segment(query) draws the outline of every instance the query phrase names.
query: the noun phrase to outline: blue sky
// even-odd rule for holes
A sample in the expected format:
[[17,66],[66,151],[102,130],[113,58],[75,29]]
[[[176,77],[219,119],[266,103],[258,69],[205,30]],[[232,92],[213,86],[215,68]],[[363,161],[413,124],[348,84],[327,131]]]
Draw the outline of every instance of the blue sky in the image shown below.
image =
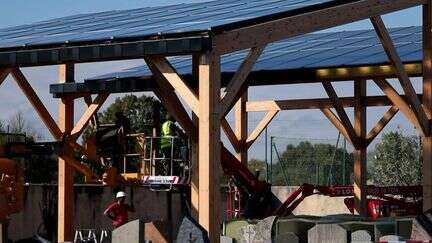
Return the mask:
[[[190,0],[186,1],[172,0],[155,1],[147,0],[129,0],[125,1],[115,0],[15,0],[3,5],[0,16],[0,28],[35,22],[74,14],[136,8],[142,7],[193,2],[204,2],[201,0]],[[277,136],[293,138],[303,138],[335,140],[337,136],[337,130],[317,111],[291,111],[280,113],[269,127],[269,136]],[[37,116],[22,95],[16,95],[20,92],[10,78],[0,89],[0,95],[3,99],[0,107],[1,119],[6,120],[18,111],[22,111],[36,131],[48,139],[50,138]],[[320,85],[291,85],[283,88],[277,87],[253,88],[249,92],[250,99],[260,100],[273,98],[286,99],[290,98],[319,97],[325,96]],[[48,92],[48,85],[57,81],[57,66],[25,68],[24,72],[52,114],[57,115],[57,103]],[[123,69],[141,64],[141,60],[132,60],[130,61],[112,62],[104,64],[83,64],[77,65],[77,80]],[[421,8],[417,7],[384,16],[383,19],[388,27],[412,26],[421,24]],[[387,129],[400,129],[412,133],[413,129],[402,115],[398,115]],[[368,29],[372,27],[369,21],[360,21],[349,25],[333,28],[332,30]],[[255,145],[251,149],[251,157],[263,158],[264,140],[262,135]],[[378,120],[386,109],[380,108],[372,108],[367,122],[369,127],[373,126],[376,120]],[[352,95],[352,82],[334,84],[340,95]],[[261,114],[250,115],[249,131],[259,122]],[[77,102],[77,118],[83,110],[83,105]],[[376,88],[370,86],[371,94],[377,92]],[[420,86],[417,81],[417,90]],[[115,96],[108,100],[113,101]],[[267,96],[272,93],[272,97]]]

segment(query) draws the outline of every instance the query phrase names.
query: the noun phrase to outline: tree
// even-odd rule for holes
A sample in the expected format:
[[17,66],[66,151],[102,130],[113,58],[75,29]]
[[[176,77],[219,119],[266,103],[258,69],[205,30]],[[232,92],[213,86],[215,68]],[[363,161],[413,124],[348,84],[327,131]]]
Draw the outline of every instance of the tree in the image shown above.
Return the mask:
[[373,179],[374,183],[381,186],[400,185],[417,185],[421,183],[421,166],[422,168],[421,157],[422,149],[419,138],[415,136],[405,136],[399,131],[393,131],[384,134],[380,143],[376,145],[372,156],[373,166],[371,170],[373,175]]
[[254,159],[252,159],[248,161],[248,169],[253,173],[259,171],[259,179],[261,180],[265,180],[266,174],[266,170],[267,170],[266,166],[265,161]]
[[288,144],[283,152],[273,150],[277,162],[272,165],[272,183],[275,185],[300,185],[304,183],[309,183],[323,185],[338,185],[349,184],[351,183],[350,179],[353,168],[353,154],[341,148],[336,148],[334,145],[321,143],[317,144],[313,144],[309,142],[301,142],[297,145]]

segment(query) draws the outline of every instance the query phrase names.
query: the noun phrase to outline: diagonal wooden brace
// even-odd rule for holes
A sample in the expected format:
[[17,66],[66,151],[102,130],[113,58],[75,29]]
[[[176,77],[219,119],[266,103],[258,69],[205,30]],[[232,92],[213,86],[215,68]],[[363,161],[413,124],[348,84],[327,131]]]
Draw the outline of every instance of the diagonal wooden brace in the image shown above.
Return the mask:
[[330,108],[320,108],[321,111],[327,118],[338,130],[354,147],[356,146],[351,139],[352,139],[350,135],[348,133],[345,127],[337,116]]
[[240,66],[230,81],[228,85],[225,90],[225,95],[221,99],[221,116],[224,117],[230,110],[241,95],[242,94],[241,90],[245,87],[245,82],[254,65],[259,57],[263,51],[265,47],[265,46],[254,47],[250,49],[249,53]]
[[279,111],[277,111],[271,110],[273,111],[268,111],[266,114],[253,131],[248,137],[246,141],[246,148],[248,149],[256,140],[259,136],[273,119]]
[[199,114],[199,103],[197,95],[192,91],[184,81],[178,74],[174,68],[165,57],[155,56],[145,57],[145,61],[152,72],[156,80],[164,85],[161,86],[165,88],[169,87],[173,87],[180,95],[185,101],[195,114]]
[[377,123],[370,131],[367,135],[366,138],[366,146],[370,144],[376,137],[392,119],[397,113],[399,110],[396,106],[392,106],[383,116]]
[[323,86],[331,101],[336,111],[342,126],[345,128],[347,135],[351,139],[349,139],[356,148],[360,145],[353,126],[351,122],[344,109],[343,105],[337,95],[333,87],[330,82],[322,82]]
[[408,103],[411,107],[419,123],[419,127],[425,135],[429,134],[429,121],[427,117],[426,113],[423,108],[420,100],[416,94],[409,77],[398,54],[396,49],[388,32],[383,21],[380,16],[375,16],[370,18],[375,30],[390,61],[395,68],[397,76],[407,98]]
[[108,97],[110,95],[108,94],[99,94],[96,98],[90,105],[84,113],[83,115],[72,130],[71,133],[71,139],[75,140],[81,135],[85,128],[92,118],[98,111],[104,103]]
[[221,121],[221,125],[223,129],[223,130],[227,136],[229,141],[230,141],[234,148],[236,152],[240,152],[242,146],[236,135],[228,122],[225,118],[222,118]]

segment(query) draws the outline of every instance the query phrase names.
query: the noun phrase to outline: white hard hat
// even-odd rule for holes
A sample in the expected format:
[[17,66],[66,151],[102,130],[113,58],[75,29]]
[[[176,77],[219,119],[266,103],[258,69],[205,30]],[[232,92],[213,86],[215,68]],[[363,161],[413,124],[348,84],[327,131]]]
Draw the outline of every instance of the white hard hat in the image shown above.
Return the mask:
[[117,191],[116,198],[119,198],[126,197],[126,193],[122,191],[119,191],[118,193]]

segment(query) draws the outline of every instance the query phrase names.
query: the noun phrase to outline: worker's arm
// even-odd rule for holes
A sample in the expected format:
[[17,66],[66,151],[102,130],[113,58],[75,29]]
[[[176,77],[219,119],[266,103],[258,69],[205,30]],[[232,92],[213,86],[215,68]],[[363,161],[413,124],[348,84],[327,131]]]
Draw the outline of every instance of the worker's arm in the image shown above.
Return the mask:
[[116,219],[115,218],[112,214],[112,213],[111,211],[114,205],[113,203],[112,205],[111,205],[105,210],[103,214],[112,220]]

